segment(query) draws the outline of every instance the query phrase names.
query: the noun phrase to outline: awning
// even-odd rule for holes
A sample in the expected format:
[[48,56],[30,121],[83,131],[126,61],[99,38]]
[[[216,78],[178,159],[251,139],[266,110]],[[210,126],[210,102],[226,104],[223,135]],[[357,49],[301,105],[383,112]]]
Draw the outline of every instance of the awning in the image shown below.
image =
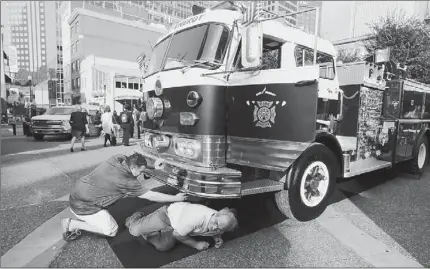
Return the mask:
[[113,72],[115,75],[115,77],[121,77],[138,78],[142,77],[143,74],[142,73],[138,68],[138,64],[136,62],[136,69],[132,69],[117,67],[102,65],[95,65],[94,68],[102,72],[109,73]]
[[126,89],[120,88],[122,89],[116,88],[115,87],[114,94],[114,99],[115,101],[124,100],[137,100],[141,98],[143,98],[143,93],[137,90]]

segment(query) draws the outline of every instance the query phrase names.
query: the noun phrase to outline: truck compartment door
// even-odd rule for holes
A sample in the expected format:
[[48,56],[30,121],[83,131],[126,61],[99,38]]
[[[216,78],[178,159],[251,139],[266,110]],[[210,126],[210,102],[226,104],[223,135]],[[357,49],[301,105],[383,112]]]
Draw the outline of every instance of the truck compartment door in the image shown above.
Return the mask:
[[242,165],[280,171],[284,171],[315,139],[316,129],[316,119],[318,92],[318,84],[319,70],[317,65],[287,69],[277,69],[240,72],[233,73],[229,79],[227,93],[227,112],[228,116],[227,129],[227,139],[228,143],[227,162]]

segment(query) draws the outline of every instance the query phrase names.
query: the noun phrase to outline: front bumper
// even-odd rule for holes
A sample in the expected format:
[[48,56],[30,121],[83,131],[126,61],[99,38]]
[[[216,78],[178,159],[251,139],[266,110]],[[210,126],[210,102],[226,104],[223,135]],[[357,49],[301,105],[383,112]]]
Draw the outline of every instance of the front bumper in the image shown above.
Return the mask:
[[60,135],[71,134],[71,130],[68,130],[61,127],[55,128],[47,128],[36,126],[31,126],[31,129],[33,134],[48,135]]
[[215,169],[203,167],[199,167],[175,160],[165,159],[161,159],[154,154],[137,148],[135,151],[143,155],[146,159],[148,163],[148,167],[145,170],[145,174],[152,177],[162,183],[173,187],[185,193],[196,196],[206,198],[240,198],[242,185],[241,182],[241,172],[233,169],[223,167]]

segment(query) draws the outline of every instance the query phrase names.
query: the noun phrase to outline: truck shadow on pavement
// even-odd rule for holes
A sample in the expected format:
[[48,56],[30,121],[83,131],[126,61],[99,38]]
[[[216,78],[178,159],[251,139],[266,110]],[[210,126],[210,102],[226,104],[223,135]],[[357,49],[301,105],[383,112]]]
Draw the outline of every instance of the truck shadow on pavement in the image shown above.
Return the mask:
[[[127,198],[117,202],[115,205],[108,209],[118,223],[119,227],[117,236],[108,240],[111,247],[124,267],[129,268],[137,268],[160,267],[167,264],[184,258],[197,253],[198,251],[182,244],[177,244],[175,248],[168,252],[159,252],[151,245],[144,240],[132,236],[125,227],[125,219],[137,211],[143,212],[147,214],[152,212],[164,205],[159,203],[155,204],[141,199],[134,198]],[[256,232],[262,229],[270,227],[285,220],[286,219],[277,209],[273,199],[270,199],[271,194],[261,194],[263,195],[252,196],[237,200],[210,200],[208,206],[218,210],[227,206],[237,209],[238,213],[239,228],[235,231],[230,233],[226,233],[223,237],[225,242]],[[163,186],[153,190],[165,193],[176,194],[176,190],[167,186]],[[213,245],[211,237],[203,237],[198,239],[202,239]]]
[[[191,248],[182,244],[178,244],[174,249],[168,252],[159,252],[151,245],[142,239],[133,237],[125,227],[125,219],[137,211],[143,212],[149,214],[165,204],[153,203],[139,199],[128,198],[120,201],[110,208],[109,211],[119,224],[119,230],[117,236],[107,240],[122,265],[127,268],[137,268],[160,267],[195,254],[199,252]],[[287,219],[277,208],[273,198],[273,194],[261,194],[259,195],[246,197],[236,200],[209,200],[208,206],[218,210],[227,206],[237,209],[238,213],[239,229],[231,233],[226,233],[223,237],[225,242],[242,237],[277,224],[282,222]],[[373,172],[366,175],[356,177],[347,182],[338,184],[338,187],[331,203],[334,204],[346,199],[352,200],[360,211],[363,206],[356,197],[360,198],[360,193],[373,189],[401,175],[403,168],[389,170]],[[397,237],[386,224],[379,221],[374,216],[363,209],[364,213],[369,218],[385,232],[400,244],[403,242]],[[156,190],[161,192],[175,194],[176,190],[167,186],[156,188]],[[211,238],[203,238],[200,239],[205,240],[212,244]],[[352,184],[351,189],[344,186],[348,184]],[[404,180],[417,180],[412,177]],[[372,205],[367,204],[366,207],[372,207]]]

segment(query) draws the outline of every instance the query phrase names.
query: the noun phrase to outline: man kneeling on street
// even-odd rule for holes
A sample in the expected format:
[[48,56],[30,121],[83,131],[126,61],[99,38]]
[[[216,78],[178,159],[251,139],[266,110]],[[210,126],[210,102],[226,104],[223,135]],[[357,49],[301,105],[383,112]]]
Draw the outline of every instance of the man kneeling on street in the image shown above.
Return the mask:
[[146,160],[141,154],[135,153],[130,156],[120,155],[113,156],[106,161],[102,163],[92,172],[76,182],[70,196],[69,202],[71,210],[79,220],[69,218],[62,219],[63,237],[66,241],[74,240],[80,235],[82,230],[110,237],[116,236],[118,225],[114,219],[106,209],[108,207],[120,199],[127,197],[136,197],[145,199],[156,202],[172,202],[183,201],[187,198],[185,194],[169,195],[145,189],[137,177],[142,174],[147,164]]
[[159,251],[167,251],[173,248],[177,240],[200,251],[204,250],[209,248],[209,243],[202,241],[196,241],[191,236],[213,236],[216,248],[220,248],[223,242],[221,235],[225,232],[231,231],[237,228],[238,224],[235,210],[227,208],[217,211],[203,205],[184,202],[178,202],[160,208],[156,211],[146,216],[140,212],[136,212],[126,220],[126,225],[133,236],[141,236]]

